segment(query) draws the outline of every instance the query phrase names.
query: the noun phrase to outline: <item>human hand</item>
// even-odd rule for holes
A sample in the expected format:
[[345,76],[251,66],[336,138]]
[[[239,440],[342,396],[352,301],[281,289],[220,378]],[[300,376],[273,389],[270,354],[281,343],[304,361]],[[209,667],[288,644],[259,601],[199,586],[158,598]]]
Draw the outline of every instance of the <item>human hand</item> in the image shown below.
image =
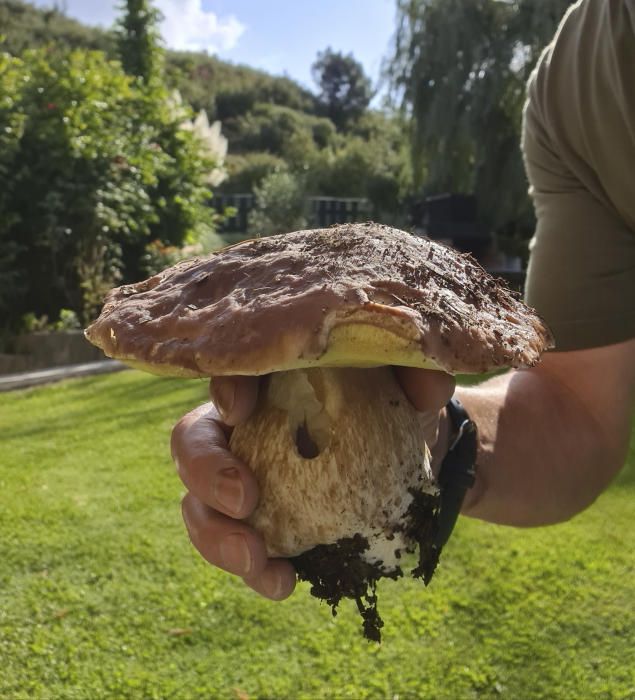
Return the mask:
[[[255,510],[259,496],[256,478],[248,467],[229,451],[228,442],[233,427],[248,418],[256,404],[259,381],[257,377],[217,377],[212,384],[213,402],[205,404],[184,416],[174,428],[171,442],[172,454],[180,477],[188,490],[182,502],[183,517],[193,545],[208,562],[242,578],[247,585],[264,596],[274,600],[282,600],[291,594],[295,586],[295,570],[288,560],[278,558],[268,559],[263,538],[243,521]],[[445,451],[435,446],[446,443],[443,422],[439,429],[441,411],[454,392],[454,378],[442,372],[400,367],[395,369],[396,376],[406,395],[416,410],[425,414],[424,428],[425,438],[432,451],[434,472]]]

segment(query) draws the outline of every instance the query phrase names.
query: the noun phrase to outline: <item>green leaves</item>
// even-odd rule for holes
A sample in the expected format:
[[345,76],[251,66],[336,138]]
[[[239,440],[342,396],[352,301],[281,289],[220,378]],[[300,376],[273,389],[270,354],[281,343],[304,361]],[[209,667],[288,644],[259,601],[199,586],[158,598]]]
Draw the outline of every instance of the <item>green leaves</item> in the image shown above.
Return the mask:
[[570,3],[566,0],[513,0],[509,2],[494,0],[398,0],[398,28],[389,71],[394,90],[410,118],[414,181],[431,193],[451,191],[476,193],[485,222],[495,229],[519,225],[530,209],[519,145],[522,106],[525,98],[524,85],[541,49],[551,38],[559,18]]
[[288,172],[273,172],[264,178],[260,185],[255,188],[256,205],[249,217],[249,230],[255,235],[270,235],[304,228],[307,223],[305,216],[305,191],[303,179]]
[[345,128],[360,118],[369,105],[373,94],[370,80],[364,73],[362,65],[350,54],[345,55],[340,52],[335,52],[330,47],[319,53],[315,62],[312,67],[313,76],[320,89],[318,100],[319,106],[324,115],[329,117],[338,128]]
[[[27,52],[20,59],[0,55],[0,294],[0,309],[13,322],[29,311],[54,317],[60,308],[75,309],[87,322],[100,306],[106,291],[121,280],[140,277],[145,245],[154,239],[177,246],[213,226],[215,217],[205,205],[211,194],[205,182],[216,164],[196,132],[184,130],[182,116],[191,112],[184,107],[177,118],[170,106],[168,92],[159,79],[148,84],[124,73],[121,65],[99,52],[38,49]],[[15,287],[16,294],[1,293]]]
[[118,46],[123,68],[127,74],[137,77],[147,85],[156,80],[160,80],[164,56],[160,46],[160,34],[158,28],[158,23],[162,14],[147,0],[126,0],[120,7],[124,14],[118,23],[117,30]]

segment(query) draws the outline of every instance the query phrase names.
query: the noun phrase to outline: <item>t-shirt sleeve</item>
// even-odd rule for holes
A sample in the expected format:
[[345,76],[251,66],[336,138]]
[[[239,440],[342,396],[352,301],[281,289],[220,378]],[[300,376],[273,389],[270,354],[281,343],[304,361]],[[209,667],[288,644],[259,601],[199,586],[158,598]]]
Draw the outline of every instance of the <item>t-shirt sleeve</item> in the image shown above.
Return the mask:
[[620,61],[631,61],[635,52],[635,40],[629,1],[602,4],[613,9],[622,4],[623,12],[603,12],[600,2],[589,0],[574,8],[565,19],[552,45],[547,49],[529,83],[523,122],[523,153],[537,220],[536,232],[530,244],[531,253],[525,292],[526,301],[546,320],[556,339],[556,350],[572,350],[611,344],[635,337],[635,154],[635,106],[621,90],[622,78],[635,85],[635,61],[620,69]]

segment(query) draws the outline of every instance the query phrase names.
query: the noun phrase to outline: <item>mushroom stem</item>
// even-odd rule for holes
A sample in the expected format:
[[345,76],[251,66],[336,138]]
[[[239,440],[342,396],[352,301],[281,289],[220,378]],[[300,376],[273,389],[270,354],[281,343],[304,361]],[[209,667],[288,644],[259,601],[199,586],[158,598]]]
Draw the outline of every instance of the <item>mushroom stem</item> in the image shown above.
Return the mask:
[[403,519],[413,499],[412,491],[437,493],[429,463],[429,452],[424,440],[422,417],[411,407],[388,366],[370,369],[336,368],[313,368],[274,373],[266,380],[256,411],[248,421],[234,429],[230,444],[232,451],[252,467],[258,479],[261,491],[260,505],[250,521],[264,536],[271,556],[295,556],[316,546],[334,543],[343,538],[361,535],[371,542],[394,537],[395,546],[383,547],[381,556],[387,566],[394,564],[394,551],[407,545],[397,535],[403,531]]
[[234,429],[230,443],[231,449],[254,469],[261,488],[261,501],[250,522],[264,536],[269,555],[291,557],[300,579],[311,582],[311,593],[329,603],[334,611],[342,597],[354,599],[362,616],[365,637],[379,642],[382,620],[377,610],[376,582],[383,577],[397,578],[402,575],[402,555],[419,547],[419,567],[412,572],[428,581],[436,565],[439,553],[432,545],[437,519],[438,494],[430,468],[428,447],[424,443],[422,417],[411,407],[388,366],[374,369],[314,368],[274,373],[266,380],[256,411],[248,421]]

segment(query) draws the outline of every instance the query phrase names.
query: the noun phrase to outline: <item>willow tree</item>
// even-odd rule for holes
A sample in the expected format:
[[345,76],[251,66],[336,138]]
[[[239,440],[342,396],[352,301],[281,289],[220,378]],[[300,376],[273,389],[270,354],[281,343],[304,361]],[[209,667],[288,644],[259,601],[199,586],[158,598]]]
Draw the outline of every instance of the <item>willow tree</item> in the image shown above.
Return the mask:
[[387,67],[393,90],[410,122],[414,183],[426,192],[454,191],[475,194],[483,220],[495,230],[517,233],[519,229],[528,230],[531,214],[519,145],[522,109],[525,97],[525,83],[543,47],[549,42],[570,0],[398,0],[398,21],[393,54]]

